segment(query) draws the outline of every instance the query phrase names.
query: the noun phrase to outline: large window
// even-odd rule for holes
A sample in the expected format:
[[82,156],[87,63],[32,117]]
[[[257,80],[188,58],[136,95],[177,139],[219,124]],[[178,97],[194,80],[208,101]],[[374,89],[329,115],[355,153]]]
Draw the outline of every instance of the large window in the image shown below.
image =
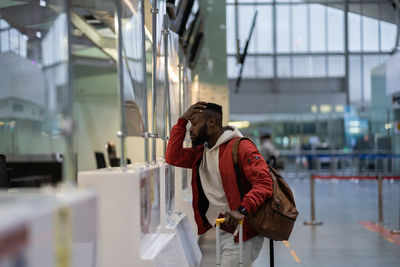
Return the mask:
[[9,51],[14,52],[14,53],[23,57],[26,57],[27,51],[27,36],[22,34],[16,30],[17,29],[11,27],[5,20],[0,17],[0,53],[8,52]]
[[228,78],[236,78],[238,74],[236,63],[236,36],[235,25],[238,25],[237,37],[239,38],[242,51],[249,34],[252,20],[254,13],[258,11],[257,23],[250,44],[243,72],[243,78],[281,78],[346,77],[346,56],[349,56],[349,92],[351,102],[369,102],[371,93],[370,84],[370,71],[384,60],[394,47],[396,38],[395,11],[388,1],[349,1],[347,17],[348,21],[348,53],[346,53],[345,22],[345,0],[329,0],[313,1],[291,0],[238,0],[238,21],[236,21],[234,0],[227,0],[227,28]]

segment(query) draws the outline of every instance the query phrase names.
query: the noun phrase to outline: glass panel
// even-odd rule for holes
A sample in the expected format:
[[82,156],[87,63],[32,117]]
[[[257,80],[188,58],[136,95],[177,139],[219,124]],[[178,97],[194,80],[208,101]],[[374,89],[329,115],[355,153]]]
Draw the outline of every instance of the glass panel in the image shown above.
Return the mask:
[[238,74],[238,70],[236,58],[235,56],[228,56],[227,59],[227,74],[228,78],[236,78]]
[[[252,23],[255,12],[258,11],[257,21],[249,44],[249,48],[248,52],[252,53],[257,52],[262,53],[273,52],[272,25],[272,9],[270,5],[256,6],[247,5],[245,6],[240,6],[239,11],[239,33],[240,45],[241,49],[244,49],[247,39],[248,39]],[[234,24],[227,27],[235,27]],[[234,9],[232,9],[233,15],[234,17]],[[234,28],[233,31],[234,34]]]
[[361,89],[362,91],[361,72],[361,57],[357,55],[358,56],[350,56],[349,59],[349,92],[350,102],[352,103],[356,102],[356,103],[361,101],[362,100],[361,93],[362,95]]
[[292,24],[293,34],[292,38],[293,44],[292,43],[293,51],[296,52],[304,52],[308,50],[308,46],[307,17],[307,6],[305,5],[293,5],[292,8],[292,13],[293,17]]
[[10,44],[9,41],[9,30],[2,30],[4,31],[0,31],[0,42],[1,52],[5,52],[9,51]]
[[[53,0],[51,6],[42,7],[35,1],[28,1],[12,8],[0,8],[0,13],[6,17],[13,17],[13,26],[8,30],[1,31],[1,41],[0,65],[5,66],[0,73],[0,120],[8,122],[8,129],[0,128],[0,153],[11,154],[17,159],[24,161],[21,154],[28,154],[32,155],[34,161],[37,154],[48,155],[49,161],[54,160],[49,154],[61,153],[64,159],[59,159],[63,166],[63,177],[68,178],[75,178],[75,168],[73,154],[72,128],[74,124],[72,114],[72,92],[69,69],[70,69],[68,47],[68,22],[66,12],[66,0]],[[3,18],[1,24],[2,28],[9,25]],[[52,178],[54,182],[58,181],[59,176]],[[33,174],[26,170],[26,176]],[[31,53],[26,52],[28,46]]]
[[325,56],[312,56],[314,57],[310,57],[310,76],[313,77],[325,77],[326,75],[326,60]]
[[277,26],[277,52],[290,52],[290,45],[289,28],[290,24],[289,7],[288,5],[278,5],[276,6]]
[[256,67],[257,65],[256,71],[257,69],[256,74],[258,78],[269,78],[273,77],[273,58],[271,57],[261,56],[263,57],[260,56],[256,57]]
[[390,57],[390,55],[386,54],[381,54],[380,57],[380,63],[385,63]]
[[325,32],[326,27],[325,18],[325,10],[326,10],[325,6],[318,4],[311,4],[310,7],[310,26],[311,30],[310,35],[310,39],[311,43],[310,44],[310,48],[312,52],[322,52],[326,51]]
[[19,32],[16,29],[12,28],[10,30],[10,51],[12,51],[17,54],[19,53],[19,43],[18,36]]
[[[164,66],[165,59],[164,38],[161,32],[163,25],[162,20],[163,22],[163,16],[160,11],[157,16],[157,21],[160,23],[157,23],[157,55],[156,63],[157,67],[156,78],[157,79],[156,84],[156,113],[157,127],[154,133],[158,133],[159,137],[160,138],[164,137],[164,132],[166,117],[166,96],[164,87],[165,73],[165,64]],[[164,2],[157,1],[158,7],[161,10],[163,10]]]
[[364,101],[366,102],[370,102],[371,100],[371,72],[373,68],[377,67],[380,63],[380,56],[378,55],[365,55],[363,61],[364,66],[363,69],[364,73],[363,74],[364,86],[363,91],[364,89]]
[[343,5],[337,5],[337,8],[327,7],[328,19],[328,51],[340,51],[340,52],[344,51],[344,16]]
[[348,31],[349,45],[349,51],[361,51],[361,17],[359,14],[361,11],[360,5],[349,5],[349,10],[353,12],[348,12],[348,23],[349,27]]
[[[247,56],[245,60],[245,65],[244,65],[242,77],[245,78],[269,78],[273,77],[273,58],[269,56]],[[228,78],[237,78],[240,69],[240,65],[237,65],[235,56],[229,56],[227,59],[227,64]]]
[[[246,43],[247,38],[248,38],[253,18],[255,11],[256,10],[254,6],[250,5],[246,5],[244,6],[240,6],[239,11],[239,33],[240,47],[243,49]],[[254,51],[255,47],[255,43],[253,38],[252,42],[250,42],[248,51]],[[253,33],[253,37],[254,39],[255,32]],[[261,17],[259,13],[258,19]]]
[[381,50],[384,51],[392,51],[393,47],[394,48],[396,40],[396,34],[397,28],[395,24],[389,23],[382,21],[380,22],[381,32]]
[[331,77],[341,77],[345,76],[345,60],[344,56],[329,56],[328,59],[328,76]]
[[226,6],[226,21],[227,47],[227,52],[233,54],[231,53],[236,53],[236,45],[235,26],[235,7],[231,5],[227,5],[229,6]]
[[[379,51],[379,25],[378,20],[370,17],[364,16],[362,18],[363,36],[363,41],[362,39],[363,50],[365,51]],[[370,8],[376,8],[377,10],[378,6],[376,5],[365,5],[366,7],[373,6]]]
[[26,35],[24,35],[20,34],[19,41],[19,52],[20,56],[25,57],[26,57],[27,53],[27,39]]
[[257,77],[257,72],[256,57],[252,56],[247,56],[245,60],[244,65],[242,77],[250,78],[254,78]]
[[171,118],[170,123],[167,128],[168,130],[176,122],[181,114],[179,111],[180,100],[179,99],[179,54],[179,35],[171,31],[169,33],[168,57],[169,59],[168,67],[169,81],[170,103],[170,114]]
[[293,59],[293,77],[308,77],[309,75],[309,58],[305,56],[294,56]]
[[280,77],[291,77],[291,68],[290,57],[288,56],[281,56],[277,57],[277,76]]
[[257,8],[258,12],[256,26],[254,30],[252,39],[250,43],[250,49],[252,49],[252,43],[256,44],[255,45],[254,50],[249,50],[252,51],[262,53],[273,53],[273,39],[272,16],[272,6],[258,6]]
[[10,26],[6,20],[0,18],[0,29],[6,29],[10,27]]
[[132,136],[141,136],[145,131],[143,112],[145,104],[145,90],[143,86],[143,81],[144,77],[142,69],[142,53],[141,22],[140,8],[138,1],[122,1],[121,21],[122,25],[122,57],[123,62],[122,66],[123,78],[124,104],[126,116],[126,127],[127,135]]

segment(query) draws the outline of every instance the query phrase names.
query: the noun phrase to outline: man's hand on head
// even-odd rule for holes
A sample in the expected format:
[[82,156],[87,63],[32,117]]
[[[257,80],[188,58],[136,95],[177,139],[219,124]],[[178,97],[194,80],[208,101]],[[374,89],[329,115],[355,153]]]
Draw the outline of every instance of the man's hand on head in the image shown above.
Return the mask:
[[245,218],[245,216],[238,211],[236,210],[233,210],[225,212],[225,224],[229,227],[235,228],[239,222],[241,220]]
[[190,120],[193,114],[196,113],[201,113],[203,110],[207,108],[208,107],[204,105],[208,103],[206,102],[199,102],[197,103],[192,105],[181,117],[181,118],[186,120]]

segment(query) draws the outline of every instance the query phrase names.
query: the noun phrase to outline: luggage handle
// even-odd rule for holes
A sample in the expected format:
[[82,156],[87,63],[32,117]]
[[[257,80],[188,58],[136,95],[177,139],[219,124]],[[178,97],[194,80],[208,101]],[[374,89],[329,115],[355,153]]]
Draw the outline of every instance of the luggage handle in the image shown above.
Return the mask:
[[[218,218],[215,220],[216,228],[216,255],[217,257],[216,262],[216,266],[221,266],[221,250],[220,231],[220,224],[225,222],[225,218]],[[244,219],[243,219],[238,222],[239,228],[239,266],[243,266],[243,223]]]

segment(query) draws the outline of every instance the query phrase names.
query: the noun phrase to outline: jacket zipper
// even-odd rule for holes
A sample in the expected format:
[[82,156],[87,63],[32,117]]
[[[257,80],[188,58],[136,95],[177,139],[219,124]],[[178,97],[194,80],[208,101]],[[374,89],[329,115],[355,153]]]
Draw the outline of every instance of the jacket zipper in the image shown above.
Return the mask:
[[296,220],[292,218],[286,215],[285,215],[282,213],[273,208],[272,209],[273,211],[286,218],[290,220],[294,221]]

